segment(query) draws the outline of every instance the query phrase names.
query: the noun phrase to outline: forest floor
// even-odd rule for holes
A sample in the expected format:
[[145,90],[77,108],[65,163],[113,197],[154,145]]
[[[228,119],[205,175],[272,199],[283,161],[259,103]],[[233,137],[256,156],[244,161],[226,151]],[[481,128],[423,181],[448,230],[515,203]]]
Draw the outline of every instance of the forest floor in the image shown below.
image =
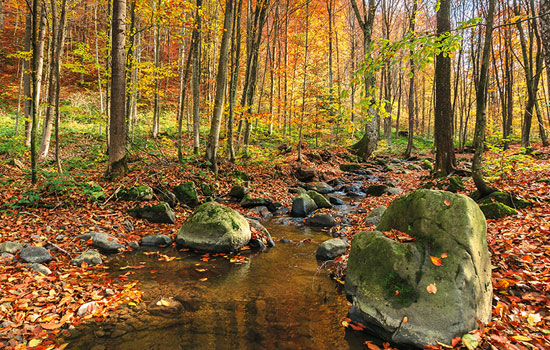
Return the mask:
[[[0,260],[0,348],[15,349],[62,349],[68,345],[55,343],[59,336],[84,322],[99,321],[121,306],[140,303],[141,292],[129,273],[126,280],[110,281],[106,267],[71,266],[70,262],[77,252],[86,250],[88,242],[79,241],[75,236],[91,231],[100,230],[115,235],[121,242],[128,243],[150,234],[166,234],[173,237],[192,209],[185,207],[177,207],[175,225],[154,224],[128,217],[127,211],[134,203],[113,200],[112,195],[118,188],[144,184],[169,188],[189,180],[216,185],[218,196],[226,195],[234,184],[239,182],[235,171],[243,172],[253,179],[247,184],[253,197],[269,197],[289,207],[293,195],[289,193],[289,188],[296,186],[295,170],[298,165],[295,152],[284,153],[276,150],[257,159],[249,159],[247,164],[234,165],[224,162],[217,183],[203,163],[190,156],[184,164],[176,162],[174,155],[142,150],[131,154],[129,174],[115,183],[102,180],[104,166],[89,158],[87,163],[75,164],[76,156],[72,157],[74,168],[61,178],[44,171],[37,186],[30,186],[28,171],[18,168],[9,154],[0,154],[0,192],[1,214],[0,241],[17,241],[34,245],[56,244],[52,250],[53,260],[47,265],[53,273],[47,276],[35,272],[27,265],[17,261]],[[488,158],[500,170],[493,184],[499,189],[533,201],[535,206],[520,211],[517,215],[498,220],[488,220],[488,241],[493,267],[493,321],[473,332],[469,342],[458,341],[450,346],[439,344],[436,348],[467,348],[477,343],[481,349],[549,349],[550,345],[550,194],[547,184],[537,180],[550,178],[550,148],[538,148],[536,157],[527,157],[522,166],[513,158],[503,159],[502,154],[489,153]],[[345,149],[332,149],[322,161],[323,152],[307,148],[305,165],[317,169],[323,181],[341,176],[339,165],[351,161]],[[408,193],[419,187],[428,180],[429,173],[423,169],[403,174],[388,173],[380,174]],[[95,158],[89,150],[98,141],[84,137],[65,153],[91,158]],[[354,233],[374,228],[363,223],[365,214],[348,215],[354,224],[341,232],[352,239]],[[398,196],[362,198],[358,205],[368,211],[382,204],[387,205]],[[100,307],[95,313],[82,317],[76,315],[80,305],[95,300]],[[90,200],[95,191],[91,181],[101,186],[105,195],[100,201]],[[126,220],[131,220],[136,230],[128,232],[124,229]],[[468,180],[464,195],[473,191],[473,183]],[[376,344],[364,344],[368,349],[377,349]],[[52,167],[53,161],[43,165],[43,169]],[[466,161],[469,155],[456,155]],[[159,142],[172,142],[165,139]]]

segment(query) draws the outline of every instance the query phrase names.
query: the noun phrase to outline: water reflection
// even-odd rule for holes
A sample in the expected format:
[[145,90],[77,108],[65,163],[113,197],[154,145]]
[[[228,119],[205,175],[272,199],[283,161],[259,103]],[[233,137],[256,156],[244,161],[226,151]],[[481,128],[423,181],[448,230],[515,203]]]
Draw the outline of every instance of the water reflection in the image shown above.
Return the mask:
[[[146,268],[137,270],[131,277],[141,281],[141,289],[145,292],[144,305],[149,305],[160,297],[168,298],[172,297],[183,304],[181,315],[168,321],[163,316],[151,316],[144,306],[142,314],[120,321],[131,325],[116,325],[104,333],[92,327],[85,329],[77,339],[72,340],[70,348],[99,350],[104,349],[136,350],[143,349],[326,349],[362,349],[363,338],[353,332],[347,334],[341,323],[349,308],[341,289],[323,272],[318,274],[315,252],[318,245],[329,237],[323,232],[281,225],[273,222],[266,225],[276,240],[284,238],[297,242],[307,238],[312,242],[301,244],[279,244],[268,252],[260,254],[248,253],[249,261],[243,264],[235,264],[220,256],[201,262],[201,255],[171,250],[162,253],[172,256],[179,256],[178,260],[167,262],[158,262],[158,255],[130,254],[114,258],[111,263],[113,278],[125,272],[120,270],[121,266],[144,264]],[[117,326],[126,329],[117,333]],[[132,324],[147,323],[139,327]]]

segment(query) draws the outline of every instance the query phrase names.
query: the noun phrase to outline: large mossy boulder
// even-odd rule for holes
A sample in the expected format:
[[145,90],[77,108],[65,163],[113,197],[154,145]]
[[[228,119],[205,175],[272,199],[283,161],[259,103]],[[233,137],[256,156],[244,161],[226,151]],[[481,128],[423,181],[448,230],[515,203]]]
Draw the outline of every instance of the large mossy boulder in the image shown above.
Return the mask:
[[195,183],[191,181],[189,181],[175,187],[174,189],[174,193],[179,202],[188,206],[193,207],[197,206],[199,204],[197,191]]
[[318,208],[315,201],[311,197],[306,194],[300,194],[293,199],[291,214],[292,217],[305,217],[312,212]]
[[[491,281],[491,268],[486,238],[486,222],[483,214],[476,203],[468,197],[448,192],[428,190],[419,190],[391,202],[375,231],[358,233],[353,240],[349,258],[345,287],[347,296],[353,304],[349,314],[351,319],[365,324],[370,331],[397,344],[423,348],[438,341],[448,345],[454,337],[461,336],[477,327],[477,319],[487,323],[491,317],[492,290]],[[415,238],[415,242],[403,243],[393,241],[380,232],[393,229],[402,231]],[[404,317],[408,317],[408,322],[403,322]]]
[[332,208],[332,205],[328,199],[323,195],[313,190],[309,190],[311,191],[307,191],[307,195],[312,199],[313,199],[318,208],[325,208],[329,209]]
[[125,201],[147,201],[153,199],[153,189],[146,185],[140,185],[142,186],[137,186],[125,189],[122,189],[116,193],[116,198]]
[[240,214],[234,210],[214,202],[207,202],[199,207],[185,222],[178,232],[176,239],[176,243],[181,246],[202,251],[213,252],[228,252],[237,251],[249,242],[251,238],[251,231],[248,221]]

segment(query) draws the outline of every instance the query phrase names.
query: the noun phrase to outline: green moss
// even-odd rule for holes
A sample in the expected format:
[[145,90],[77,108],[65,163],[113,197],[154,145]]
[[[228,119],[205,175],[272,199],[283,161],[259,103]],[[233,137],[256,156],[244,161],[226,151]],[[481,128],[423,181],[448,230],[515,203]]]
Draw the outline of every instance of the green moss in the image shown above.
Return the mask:
[[512,208],[524,208],[532,206],[532,204],[530,201],[519,199],[512,195],[504,192],[497,191],[492,193],[489,195],[477,201],[482,204],[488,204],[494,202],[498,202]]
[[174,193],[179,201],[184,204],[191,206],[196,206],[199,204],[198,199],[198,195],[196,189],[195,182],[189,181],[175,187],[174,189]]
[[349,163],[351,164],[340,164],[340,170],[346,172],[352,172],[357,171],[362,169],[362,166],[359,164],[353,163]]
[[152,199],[153,192],[151,188],[145,185],[141,185],[127,189],[121,189],[117,195],[118,198],[125,201],[129,201],[148,200]]
[[484,214],[487,219],[499,219],[507,216],[516,215],[518,211],[506,205],[498,202],[493,203],[481,204],[480,207],[481,210]]
[[450,192],[456,193],[460,190],[464,190],[465,186],[460,177],[456,176],[451,176],[448,180],[448,184],[446,190]]
[[325,196],[313,190],[311,190],[306,193],[311,199],[313,199],[318,208],[332,208],[332,206]]
[[385,295],[386,299],[391,301],[395,304],[402,307],[406,307],[410,305],[418,299],[418,293],[414,287],[408,283],[408,281],[397,274],[398,273],[393,272],[388,275],[384,284],[385,291]]
[[429,171],[433,170],[433,165],[428,159],[424,159],[421,166],[424,169]]

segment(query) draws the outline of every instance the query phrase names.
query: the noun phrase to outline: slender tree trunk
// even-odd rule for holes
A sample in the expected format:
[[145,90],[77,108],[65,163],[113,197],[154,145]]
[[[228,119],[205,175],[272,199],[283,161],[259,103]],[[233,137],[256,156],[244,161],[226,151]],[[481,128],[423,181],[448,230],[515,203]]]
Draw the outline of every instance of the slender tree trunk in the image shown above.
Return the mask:
[[[31,60],[25,59],[23,67],[24,76],[23,81],[23,89],[24,101],[23,105],[25,125],[25,132],[26,140],[25,144],[27,147],[30,146],[30,138],[26,136],[29,135],[30,125],[29,121],[31,120],[32,109],[31,82],[31,78],[32,74],[31,69]],[[30,12],[26,16],[24,48],[26,52],[31,52],[32,40],[32,22],[33,18]],[[26,141],[29,140],[29,143]]]
[[237,87],[239,76],[241,45],[241,16],[243,0],[240,0],[234,3],[236,7],[235,11],[235,20],[233,23],[233,31],[231,47],[231,69],[232,69],[229,94],[229,110],[227,130],[227,149],[230,162],[235,163],[234,136],[233,136],[235,108]]
[[[37,62],[36,63],[36,102],[33,101],[33,107],[39,108],[40,104],[40,99],[43,75],[44,57],[45,38],[46,28],[46,13],[45,4],[40,5],[40,11],[39,22],[32,24],[35,25],[33,35],[37,35],[36,40],[36,47],[33,46],[33,59],[36,55]],[[27,124],[26,144],[30,146],[32,142],[31,137],[37,137],[38,125]],[[39,109],[36,112],[36,120],[39,121]],[[34,118],[30,119],[34,122]],[[34,131],[36,135],[32,135]],[[35,144],[38,140],[34,140]],[[33,112],[32,111],[34,117],[34,110]]]
[[[546,66],[546,71],[547,77],[546,81],[548,85],[548,92],[550,95],[550,0],[540,0],[540,24],[542,43],[544,51],[544,59]],[[550,96],[545,96],[546,101],[547,104],[550,103]]]
[[216,81],[216,91],[214,108],[206,154],[207,158],[211,163],[216,179],[218,174],[217,156],[219,145],[219,137],[225,98],[226,87],[227,83],[227,75],[229,48],[232,35],[232,31],[234,16],[234,7],[233,0],[227,0],[225,9],[224,28],[221,43],[218,70]]
[[495,4],[496,0],[489,0],[489,6],[486,21],[486,29],[479,77],[477,81],[476,98],[476,120],[473,147],[474,145],[474,154],[472,162],[472,177],[480,196],[483,197],[496,190],[489,187],[483,177],[481,166],[482,166],[482,157],[484,149],[484,145],[486,122],[488,74],[490,61],[490,55],[492,44],[492,38],[494,18]]
[[66,17],[66,0],[62,0],[61,9],[61,14],[58,27],[58,32],[56,36],[57,40],[56,49],[54,76],[56,93],[55,91],[55,157],[57,170],[59,174],[63,174],[62,168],[60,150],[60,138],[59,134],[60,122],[60,113],[59,109],[60,103],[60,80],[61,58],[63,54],[64,41]]
[[195,27],[193,33],[195,48],[193,52],[192,80],[193,108],[193,144],[194,154],[198,156],[200,145],[200,80],[201,70],[200,66],[201,48],[200,41],[201,43],[201,15],[200,15],[202,4],[202,0],[196,0],[197,10],[195,20]]
[[161,29],[160,14],[161,0],[158,0],[156,4],[157,18],[155,26],[154,41],[154,61],[155,71],[154,100],[153,113],[152,136],[157,139],[159,132],[160,107],[159,103],[160,87],[160,71],[160,51]]
[[[405,158],[409,158],[412,153],[413,146],[415,111],[414,101],[415,97],[415,82],[416,72],[412,56],[414,52],[411,48],[409,53],[411,57],[409,61],[410,71],[409,87],[408,102],[408,131],[409,129],[407,147],[404,156]],[[411,11],[411,16],[409,24],[409,31],[410,35],[414,35],[415,31],[416,17],[416,13],[418,10],[418,0],[412,0],[413,3]]]
[[[446,176],[452,172],[455,164],[455,159],[452,135],[452,117],[451,94],[451,57],[447,54],[443,52],[436,56],[435,77],[435,122],[434,131],[436,150],[436,162],[434,174],[438,176]],[[437,13],[437,33],[440,37],[449,33],[451,29],[450,14],[450,0],[441,0],[439,10]]]
[[302,105],[301,110],[299,131],[298,148],[298,161],[301,162],[302,160],[302,154],[303,132],[303,128],[305,112],[306,97],[307,77],[308,64],[309,44],[309,1],[306,1],[305,27],[305,39],[304,62],[304,73],[302,91]]
[[106,177],[111,178],[122,176],[126,173],[127,169],[126,147],[127,137],[126,139],[125,106],[126,108],[125,100],[126,74],[125,70],[126,56],[125,44],[126,40],[126,0],[117,0],[113,2],[112,29],[112,52],[111,97],[109,132],[110,136],[109,159],[108,167],[106,173]]
[[32,3],[31,41],[32,45],[32,69],[31,73],[32,81],[32,98],[31,102],[32,104],[31,113],[32,117],[30,139],[31,174],[31,178],[32,184],[36,184],[37,180],[37,167],[36,140],[37,132],[39,96],[38,87],[38,75],[39,53],[39,47],[38,49],[39,41],[37,36],[38,34],[39,21],[38,10],[38,0],[33,0]]

